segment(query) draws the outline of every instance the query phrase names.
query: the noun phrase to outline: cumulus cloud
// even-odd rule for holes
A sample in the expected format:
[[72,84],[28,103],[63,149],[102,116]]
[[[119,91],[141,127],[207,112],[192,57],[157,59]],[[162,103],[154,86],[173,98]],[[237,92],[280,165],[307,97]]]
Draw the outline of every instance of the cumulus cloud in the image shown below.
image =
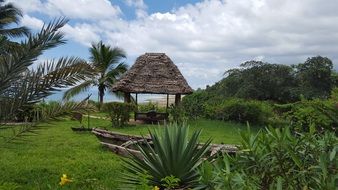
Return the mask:
[[[42,3],[36,0],[27,0],[50,11],[49,15],[59,14],[81,19],[81,23],[69,25],[64,29],[71,39],[86,45],[101,38],[112,45],[117,45],[125,49],[131,57],[135,57],[146,52],[166,52],[178,66],[194,88],[204,87],[206,81],[211,83],[220,79],[225,70],[238,66],[241,62],[253,59],[286,64],[303,62],[309,56],[323,55],[333,60],[337,69],[338,57],[338,24],[338,13],[336,9],[338,2],[334,0],[321,1],[317,0],[298,1],[290,0],[206,0],[193,4],[189,4],[168,12],[160,12],[147,15],[147,7],[142,0],[125,0],[126,4],[144,12],[139,15],[135,20],[128,20],[119,19],[120,11],[119,7],[103,0],[97,1],[83,0],[65,1],[48,0]],[[27,11],[32,11],[32,7],[26,7]],[[113,10],[109,14],[105,10]],[[100,18],[93,22],[92,18]]]
[[44,23],[43,22],[43,21],[37,18],[29,16],[30,15],[25,14],[21,20],[21,24],[30,28],[37,29],[41,29]]
[[135,7],[135,13],[138,19],[139,18],[143,18],[147,16],[148,16],[146,9],[147,9],[147,5],[145,4],[143,0],[125,0],[125,3],[129,6]]
[[45,14],[51,16],[64,16],[68,18],[89,20],[92,21],[103,19],[109,19],[116,18],[121,12],[120,8],[114,5],[108,0],[49,0],[45,1],[35,0],[9,0],[6,2],[12,2],[26,12],[37,12]]
[[74,26],[67,24],[60,30],[66,34],[66,38],[71,39],[82,44],[86,46],[90,46],[91,44],[91,43],[100,41],[100,36],[96,33],[99,32],[95,27],[94,30],[92,25],[83,23],[84,24],[77,24]]

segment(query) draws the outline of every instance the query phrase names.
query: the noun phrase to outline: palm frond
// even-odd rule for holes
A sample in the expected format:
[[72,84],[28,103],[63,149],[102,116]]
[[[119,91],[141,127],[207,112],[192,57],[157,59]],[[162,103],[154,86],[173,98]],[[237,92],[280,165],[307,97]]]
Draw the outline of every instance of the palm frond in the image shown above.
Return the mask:
[[23,137],[38,133],[36,132],[41,129],[41,125],[38,125],[42,122],[53,120],[57,119],[61,117],[68,116],[72,113],[76,112],[77,113],[85,113],[95,110],[95,107],[87,103],[87,98],[79,102],[53,102],[49,104],[39,104],[34,106],[34,118],[32,123],[24,124],[17,129],[13,127],[13,132],[11,135],[4,137],[6,142],[20,141],[25,140]]
[[6,113],[0,113],[0,117],[4,115],[11,116],[16,113],[29,109],[31,105],[45,98],[61,88],[62,88],[74,85],[83,80],[86,80],[92,76],[92,72],[90,72],[90,65],[87,64],[82,60],[78,58],[62,58],[57,61],[53,61],[47,62],[41,65],[35,70],[25,72],[21,74],[20,80],[15,82],[0,95],[0,102],[2,106],[6,106],[8,109],[1,111]]
[[69,89],[64,93],[63,98],[64,100],[68,100],[78,94],[87,90],[88,90],[88,88],[94,84],[95,84],[95,81],[91,80],[86,80],[88,81],[84,81],[84,82]]
[[30,33],[28,28],[23,26],[24,27],[20,27],[8,29],[0,29],[0,35],[11,37],[20,37],[24,35],[28,36],[29,34]]
[[16,7],[11,3],[6,3],[8,4],[2,5],[0,3],[0,35],[2,35],[8,37],[15,37],[28,36],[29,34],[29,29],[25,27],[9,28],[7,28],[13,26],[14,23],[18,24],[22,15],[22,14],[21,10]]
[[62,58],[57,61],[48,62],[38,68],[36,71],[32,71],[30,75],[34,80],[31,82],[35,81],[38,82],[34,84],[30,83],[31,85],[35,85],[35,92],[31,98],[32,100],[36,99],[40,99],[45,97],[51,94],[51,92],[55,91],[59,88],[63,88],[74,85],[81,81],[86,80],[92,77],[93,73],[91,68],[84,60],[77,58],[72,57],[70,58]]
[[36,114],[37,112],[36,118],[38,118],[39,122],[44,121],[50,120],[57,119],[64,116],[68,116],[72,113],[76,112],[77,113],[86,113],[89,111],[94,111],[95,107],[90,104],[87,103],[87,99],[85,99],[80,102],[55,102],[48,105],[37,105],[35,108]]
[[96,44],[92,44],[92,46],[90,49],[90,53],[91,55],[90,60],[97,69],[103,74],[110,70],[112,65],[115,65],[119,63],[121,59],[126,58],[126,54],[124,50],[120,48],[116,47],[112,48],[108,45],[103,44],[101,40],[100,42]]
[[28,39],[20,44],[22,48],[18,51],[14,51],[8,55],[4,55],[0,57],[0,94],[7,88],[11,85],[12,82],[18,80],[18,77],[22,76],[22,73],[26,71],[29,66],[33,64],[34,61],[36,61],[37,57],[43,53],[43,51],[56,46],[64,43],[63,37],[62,33],[58,32],[58,29],[65,25],[67,23],[67,19],[61,18],[50,22],[46,27],[45,25],[38,34],[34,35],[30,35]]
[[128,69],[128,65],[123,62],[123,63],[118,64],[115,68],[111,69],[108,73],[106,73],[104,82],[105,80],[108,84],[106,85],[109,85],[110,83],[110,85],[115,83],[116,82],[118,78],[120,78],[122,74],[126,72]]
[[37,126],[36,123],[27,123],[29,124],[24,124],[21,126],[13,126],[9,127],[12,129],[12,134],[8,136],[2,136],[3,140],[4,138],[4,143],[15,142],[21,142],[26,140],[23,138],[32,135],[37,134],[37,130],[41,128]]

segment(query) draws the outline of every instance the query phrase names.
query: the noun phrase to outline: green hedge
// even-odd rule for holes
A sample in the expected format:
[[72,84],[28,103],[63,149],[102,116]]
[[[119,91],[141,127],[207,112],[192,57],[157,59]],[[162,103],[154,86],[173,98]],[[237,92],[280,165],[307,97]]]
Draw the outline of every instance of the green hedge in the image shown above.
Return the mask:
[[201,117],[205,117],[205,103],[208,99],[208,98],[205,92],[194,92],[193,94],[185,96],[182,101],[182,108],[183,108],[186,115],[189,119],[197,119]]
[[136,106],[134,104],[128,103],[115,102],[111,102],[109,103],[105,103],[103,106],[103,111],[107,113],[111,119],[113,128],[114,127],[120,127],[125,125],[129,119],[130,118],[130,114],[136,110]]
[[233,121],[243,123],[249,122],[250,124],[259,125],[264,124],[268,124],[271,117],[273,117],[273,112],[272,107],[268,103],[260,101],[253,100],[235,99],[228,99],[216,104],[208,104],[204,107],[206,107],[206,117],[210,119],[214,119],[228,121]]

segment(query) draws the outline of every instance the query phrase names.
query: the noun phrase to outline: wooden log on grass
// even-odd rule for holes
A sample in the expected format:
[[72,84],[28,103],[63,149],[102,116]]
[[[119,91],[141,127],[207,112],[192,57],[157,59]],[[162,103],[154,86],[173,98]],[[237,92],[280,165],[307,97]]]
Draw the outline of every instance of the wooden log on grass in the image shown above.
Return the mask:
[[101,142],[102,145],[106,147],[113,152],[124,157],[130,157],[130,153],[131,154],[141,159],[143,159],[143,156],[140,151],[135,150],[131,149],[128,149],[128,148],[113,144]]

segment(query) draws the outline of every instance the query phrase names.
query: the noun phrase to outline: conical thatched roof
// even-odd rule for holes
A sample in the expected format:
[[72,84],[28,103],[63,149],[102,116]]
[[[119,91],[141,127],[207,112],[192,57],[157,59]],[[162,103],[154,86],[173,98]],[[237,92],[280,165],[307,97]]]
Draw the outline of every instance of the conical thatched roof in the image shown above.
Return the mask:
[[137,58],[134,65],[122,76],[120,80],[115,83],[112,87],[112,91],[117,91],[135,93],[144,93],[167,94],[188,94],[193,92],[192,88],[190,87],[185,79],[177,67],[168,56],[164,53],[145,53]]

